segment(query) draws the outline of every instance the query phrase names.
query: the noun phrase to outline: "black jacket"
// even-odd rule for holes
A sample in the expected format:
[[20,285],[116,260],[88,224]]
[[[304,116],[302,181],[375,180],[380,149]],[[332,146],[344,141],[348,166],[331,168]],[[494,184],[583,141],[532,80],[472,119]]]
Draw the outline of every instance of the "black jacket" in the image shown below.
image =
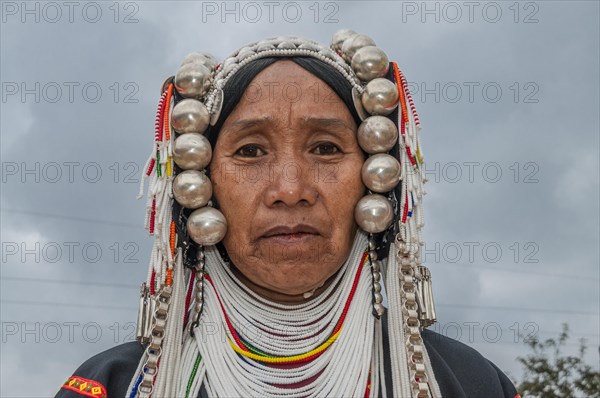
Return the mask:
[[[443,397],[460,398],[464,397],[483,398],[513,398],[518,397],[517,391],[505,374],[471,347],[432,331],[424,330],[422,334],[432,365],[434,373]],[[83,396],[103,398],[124,398],[144,350],[143,346],[135,341],[120,345],[94,356],[81,365],[57,393],[56,398],[79,398]],[[389,353],[386,320],[384,316],[384,351]],[[389,355],[384,362],[387,375],[390,369]],[[200,391],[200,398],[208,397],[203,387]],[[387,383],[387,392],[392,392],[389,377]],[[92,394],[93,387],[97,394]],[[106,391],[106,396],[102,396]]]

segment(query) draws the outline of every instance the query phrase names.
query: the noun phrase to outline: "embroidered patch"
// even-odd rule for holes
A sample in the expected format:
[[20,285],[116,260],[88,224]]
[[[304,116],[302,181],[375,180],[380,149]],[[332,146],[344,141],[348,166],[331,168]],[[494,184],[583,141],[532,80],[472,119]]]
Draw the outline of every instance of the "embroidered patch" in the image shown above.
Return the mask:
[[107,393],[105,387],[101,384],[95,381],[82,378],[78,376],[72,376],[63,384],[62,388],[73,391],[79,394],[87,397],[98,398],[107,398]]

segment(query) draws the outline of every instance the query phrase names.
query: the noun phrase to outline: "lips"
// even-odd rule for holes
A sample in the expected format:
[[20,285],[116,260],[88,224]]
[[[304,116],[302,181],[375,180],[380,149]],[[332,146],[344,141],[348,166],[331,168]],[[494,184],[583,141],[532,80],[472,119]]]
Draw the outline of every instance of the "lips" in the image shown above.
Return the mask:
[[298,224],[294,225],[280,225],[270,228],[260,235],[260,238],[264,239],[275,240],[285,240],[292,241],[302,239],[309,238],[313,236],[320,235],[319,231],[314,227],[304,224]]
[[288,235],[309,234],[318,235],[319,231],[315,228],[311,226],[303,224],[298,224],[293,226],[289,226],[281,225],[273,227],[264,232],[260,237],[266,238],[274,236],[283,235]]

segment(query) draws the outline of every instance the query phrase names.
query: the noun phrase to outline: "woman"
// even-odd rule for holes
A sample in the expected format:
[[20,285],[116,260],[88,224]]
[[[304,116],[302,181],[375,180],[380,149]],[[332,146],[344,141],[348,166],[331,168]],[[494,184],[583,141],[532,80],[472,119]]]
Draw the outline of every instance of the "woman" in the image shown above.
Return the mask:
[[[147,226],[155,238],[147,282],[142,285],[137,342],[124,344],[86,361],[66,383],[56,396],[198,397],[215,396],[281,396],[516,397],[515,389],[503,373],[469,347],[424,329],[435,321],[429,271],[420,263],[423,183],[423,157],[419,139],[420,124],[403,75],[369,37],[345,29],[335,33],[330,49],[301,38],[276,37],[247,45],[220,64],[209,54],[193,53],[185,59],[176,76],[165,82],[156,121],[155,145],[146,167],[149,182]],[[382,304],[387,291],[387,308]]]

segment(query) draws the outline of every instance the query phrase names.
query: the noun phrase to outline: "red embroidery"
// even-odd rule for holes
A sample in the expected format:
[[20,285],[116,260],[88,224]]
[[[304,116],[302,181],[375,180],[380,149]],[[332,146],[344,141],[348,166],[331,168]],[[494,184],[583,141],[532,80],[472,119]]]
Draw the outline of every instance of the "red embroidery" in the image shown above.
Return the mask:
[[87,397],[98,398],[107,398],[107,393],[105,387],[101,384],[96,381],[90,380],[76,376],[72,376],[63,384],[62,388],[73,391],[79,394]]

